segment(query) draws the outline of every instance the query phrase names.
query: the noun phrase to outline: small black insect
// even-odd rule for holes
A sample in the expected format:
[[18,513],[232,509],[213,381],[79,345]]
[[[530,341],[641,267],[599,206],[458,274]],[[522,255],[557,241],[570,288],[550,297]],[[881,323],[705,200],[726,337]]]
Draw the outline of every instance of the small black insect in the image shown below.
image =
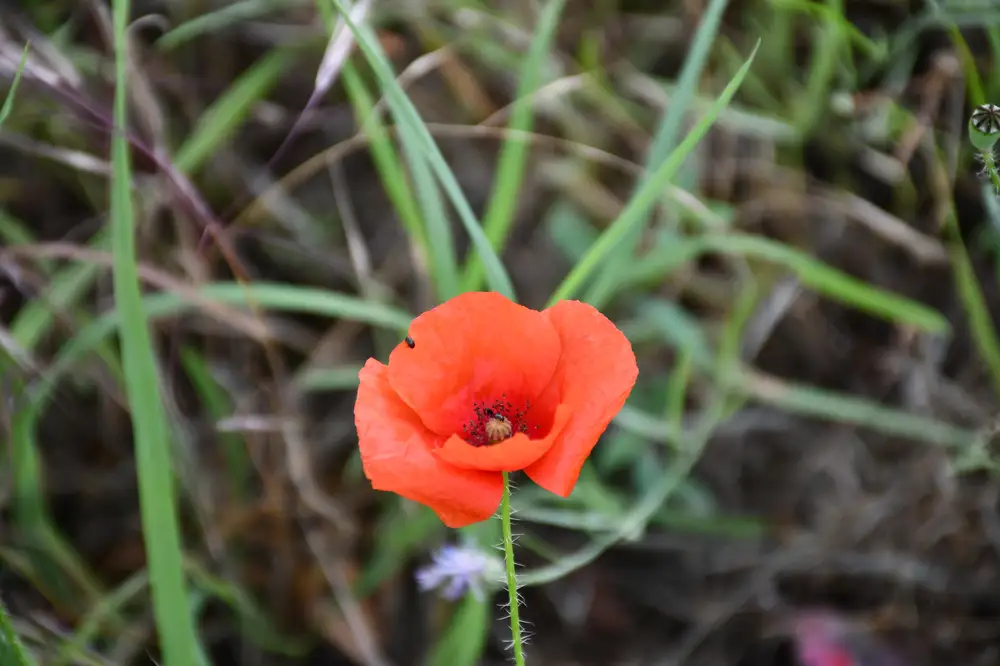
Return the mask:
[[412,337],[408,336],[405,338],[405,342],[410,349],[413,349],[415,346],[415,342]]
[[984,104],[977,107],[972,113],[971,120],[973,127],[980,132],[987,134],[994,134],[1000,131],[1000,106],[992,104]]

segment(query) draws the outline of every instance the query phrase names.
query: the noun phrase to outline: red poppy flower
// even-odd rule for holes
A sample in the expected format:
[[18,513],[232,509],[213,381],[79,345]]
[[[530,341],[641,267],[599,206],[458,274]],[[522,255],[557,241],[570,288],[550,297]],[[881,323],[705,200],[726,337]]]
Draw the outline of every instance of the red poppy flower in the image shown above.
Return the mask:
[[386,366],[371,358],[360,372],[355,417],[364,472],[375,489],[393,492],[431,507],[448,527],[460,527],[487,519],[498,509],[503,489],[502,473],[523,470],[536,484],[564,498],[571,493],[583,465],[602,433],[627,399],[639,373],[629,341],[608,319],[588,304],[566,300],[544,311],[531,310],[495,293],[464,293],[413,319],[408,338],[394,349]]

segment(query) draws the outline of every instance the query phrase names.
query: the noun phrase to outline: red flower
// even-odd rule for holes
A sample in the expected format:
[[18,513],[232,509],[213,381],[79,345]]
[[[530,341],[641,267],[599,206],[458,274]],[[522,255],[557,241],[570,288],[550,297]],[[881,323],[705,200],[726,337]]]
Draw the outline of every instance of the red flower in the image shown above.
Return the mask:
[[364,471],[376,490],[390,491],[431,507],[448,527],[459,527],[488,519],[498,508],[503,488],[502,473],[523,470],[536,484],[564,498],[571,493],[585,460],[630,393],[639,372],[628,339],[595,308],[577,301],[564,301],[541,312],[514,303],[497,293],[465,293],[415,318],[407,338],[392,351],[387,366],[370,358],[362,370],[354,413]]

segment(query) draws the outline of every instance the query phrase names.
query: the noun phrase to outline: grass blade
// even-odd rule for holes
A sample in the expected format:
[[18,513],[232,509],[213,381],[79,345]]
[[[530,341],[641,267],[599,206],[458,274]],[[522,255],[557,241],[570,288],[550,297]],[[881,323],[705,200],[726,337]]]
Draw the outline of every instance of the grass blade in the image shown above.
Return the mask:
[[[49,515],[42,480],[41,464],[31,432],[24,427],[29,421],[22,416],[28,409],[16,409],[11,425],[9,462],[14,480],[14,514],[16,525],[34,540],[41,552],[50,557],[36,557],[34,563],[38,570],[45,572],[53,594],[65,602],[71,594],[85,602],[100,597],[99,585],[81,559],[57,531]],[[26,44],[11,86],[0,110],[0,127],[10,114],[15,96],[28,56],[30,44]],[[26,229],[19,228],[17,221],[0,211],[7,241],[31,243],[31,239]],[[4,637],[7,650],[17,650],[16,638]],[[1,663],[17,663],[6,652],[0,651]],[[65,582],[64,571],[75,585],[75,591]],[[21,332],[12,327],[11,336],[18,341]],[[45,314],[42,309],[35,309],[35,313],[43,320]],[[40,330],[36,335],[28,349],[39,340]],[[29,303],[22,312],[30,311],[33,304]],[[0,615],[5,612],[0,603]],[[7,622],[5,614],[0,621]]]
[[409,237],[416,242],[425,256],[428,252],[427,241],[416,200],[388,133],[379,116],[374,113],[375,104],[352,62],[348,61],[345,65],[342,74],[342,78],[347,94],[350,99],[362,132],[368,137],[370,152],[384,188]]
[[[242,284],[234,282],[221,282],[202,285],[197,288],[198,294],[206,299],[226,304],[311,314],[316,316],[337,317],[388,329],[404,335],[412,319],[412,315],[400,309],[323,289],[299,287],[277,283],[262,283]],[[38,403],[42,403],[45,387],[50,387],[79,360],[125,324],[121,311],[112,311],[96,319],[80,330],[75,337],[62,347],[55,361],[49,368],[47,374],[48,382],[38,388],[35,398]],[[195,303],[172,293],[156,293],[144,297],[143,308],[148,319],[157,319],[180,313],[198,307]]]
[[[720,25],[728,0],[711,0],[705,11],[680,75],[678,84],[671,94],[671,98],[646,159],[646,173],[655,172],[671,154],[681,129],[682,122],[697,94],[697,87]],[[591,303],[606,299],[607,293],[613,290],[617,279],[634,253],[641,234],[642,224],[636,224],[626,235],[622,244],[610,256],[609,269],[599,276],[586,300]],[[644,218],[655,203],[651,200],[639,215]]]
[[480,599],[469,593],[455,609],[447,628],[434,646],[427,661],[429,666],[474,666],[479,663],[486,646],[491,626],[493,609],[488,600]]
[[[527,571],[519,576],[520,585],[526,587],[543,585],[563,577],[597,559],[601,554],[621,540],[641,533],[670,497],[682,487],[701,458],[704,448],[717,425],[724,419],[730,400],[725,381],[738,361],[740,333],[751,311],[752,287],[747,287],[725,325],[714,372],[717,381],[713,396],[701,413],[697,425],[680,435],[681,445],[676,456],[660,477],[618,521],[614,530],[599,536],[585,546],[574,552],[563,556],[550,564]],[[671,379],[675,389],[683,388],[682,394],[687,394],[691,367],[684,363],[676,369],[677,375]],[[681,405],[684,397],[678,397],[676,404]]]
[[[1000,398],[1000,346],[990,309],[982,290],[970,257],[964,243],[959,237],[950,243],[949,254],[954,273],[955,284],[969,323],[971,336],[983,361],[989,370],[995,396]],[[948,217],[948,223],[957,235],[957,223],[953,210]]]
[[[180,351],[182,364],[209,417],[216,423],[228,417],[233,411],[232,401],[224,388],[213,377],[207,360],[192,347],[183,347]],[[253,475],[253,464],[247,452],[246,442],[237,434],[220,432],[216,443],[221,447],[229,484],[230,497],[240,501],[248,501]]]
[[20,61],[10,88],[0,109],[0,128],[2,126],[12,110],[17,89],[20,83],[22,74],[25,66],[29,51],[30,43],[26,43]]
[[629,276],[622,281],[622,286],[662,280],[672,269],[705,253],[730,254],[767,261],[787,268],[793,272],[804,285],[829,298],[886,320],[913,325],[925,331],[938,334],[947,332],[951,326],[943,315],[929,307],[894,293],[876,287],[826,264],[804,252],[763,237],[732,233],[723,235],[708,235],[693,239],[668,240],[663,248],[653,251],[636,263]]
[[229,29],[243,21],[261,18],[270,13],[286,9],[295,4],[305,4],[308,0],[244,0],[221,5],[221,8],[201,14],[173,28],[161,36],[156,42],[156,47],[164,51],[172,50],[196,38]]
[[4,604],[0,599],[0,664],[15,666],[34,666],[35,662],[31,659],[14,630],[10,617]]
[[868,399],[797,383],[790,383],[747,368],[735,380],[734,387],[748,397],[791,413],[813,418],[820,418],[831,422],[849,424],[883,434],[946,447],[964,448],[973,444],[979,433],[949,424],[945,422],[881,405]]
[[[409,186],[405,170],[385,131],[378,113],[355,69],[347,61],[344,68],[344,79],[358,118],[370,139],[371,151],[384,186],[410,238],[418,242],[424,260],[429,261],[430,274],[438,298],[443,301],[457,295],[460,289],[458,267],[451,227],[438,185],[433,179],[433,170],[421,148],[418,138],[406,131],[399,132],[402,155],[408,165],[413,182],[413,190]],[[394,106],[391,110],[398,124],[405,123]],[[327,7],[322,0],[320,6]]]
[[[414,183],[418,203],[422,211],[428,237],[429,255],[436,292],[441,302],[458,295],[460,288],[458,266],[451,226],[438,185],[433,178],[429,163],[415,136],[408,132],[399,132],[403,156],[408,164]],[[394,111],[398,123],[401,117]]]
[[656,171],[645,181],[613,224],[607,228],[554,292],[549,304],[574,297],[596,270],[630,233],[641,224],[649,208],[673,177],[687,156],[709,130],[724,107],[730,102],[749,70],[760,44],[759,39],[752,53],[718,98],[692,130]]
[[[410,133],[399,132],[403,155],[409,165],[414,182],[412,189],[399,155],[393,145],[364,83],[352,63],[348,61],[343,66],[343,80],[361,129],[369,139],[370,151],[384,188],[410,239],[415,242],[420,253],[420,262],[428,261],[432,281],[439,299],[445,300],[459,293],[458,268],[451,230],[440,193],[418,144]],[[321,8],[329,7],[324,0],[317,3]]]
[[112,243],[114,258],[113,283],[116,308],[121,318],[121,344],[126,393],[130,407],[138,478],[141,517],[149,572],[155,621],[165,666],[194,666],[202,662],[203,656],[189,609],[173,478],[168,424],[160,393],[158,370],[139,286],[135,241],[130,154],[126,133],[128,97],[127,93],[129,0],[116,0],[113,4],[113,32],[115,63],[114,132],[111,145],[112,175],[110,188]]
[[473,247],[483,263],[489,287],[511,299],[516,299],[512,282],[489,241],[444,157],[413,104],[397,81],[377,39],[367,27],[360,26],[354,22],[340,0],[329,0],[354,34],[359,48],[365,56],[378,78],[401,131],[413,136],[420,151],[425,154],[430,165],[458,213],[459,217],[469,236]]
[[199,118],[195,127],[175,155],[174,160],[177,169],[190,176],[197,172],[207,160],[239,127],[241,122],[254,107],[254,103],[262,98],[294,61],[293,52],[287,49],[274,49],[259,59],[237,78],[221,97],[212,104]]
[[[503,142],[498,160],[497,173],[488,206],[483,218],[483,227],[487,237],[497,251],[502,251],[512,226],[517,205],[518,192],[524,177],[528,147],[527,143],[516,135],[512,135]],[[531,132],[533,127],[533,94],[539,86],[545,58],[550,49],[565,0],[550,0],[541,15],[521,71],[520,81],[508,128],[516,132]],[[472,256],[467,263],[462,284],[463,291],[474,291],[478,289],[483,277],[483,266],[477,256]]]

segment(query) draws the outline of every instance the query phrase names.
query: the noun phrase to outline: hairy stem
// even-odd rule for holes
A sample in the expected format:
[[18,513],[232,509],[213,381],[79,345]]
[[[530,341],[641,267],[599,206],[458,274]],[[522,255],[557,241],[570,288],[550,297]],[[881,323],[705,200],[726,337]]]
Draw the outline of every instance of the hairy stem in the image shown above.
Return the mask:
[[993,186],[996,194],[1000,196],[1000,170],[998,170],[996,159],[992,150],[984,150],[980,152],[984,168],[984,172],[988,175]]
[[524,666],[523,644],[519,616],[518,594],[511,524],[510,485],[508,472],[503,472],[503,479],[504,487],[501,508],[502,529],[509,600],[509,608],[514,658],[516,666]]

